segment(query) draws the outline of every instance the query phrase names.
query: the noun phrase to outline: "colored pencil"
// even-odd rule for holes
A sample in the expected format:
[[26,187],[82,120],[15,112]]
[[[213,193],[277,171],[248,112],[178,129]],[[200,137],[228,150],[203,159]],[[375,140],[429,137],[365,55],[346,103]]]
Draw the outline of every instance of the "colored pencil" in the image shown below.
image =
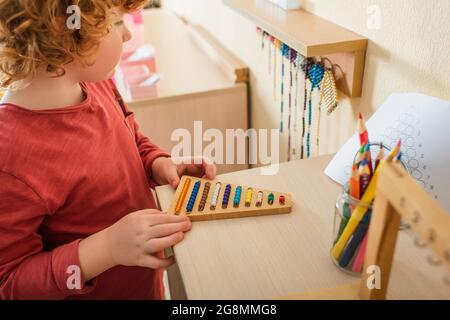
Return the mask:
[[351,261],[351,260],[355,255],[355,253],[362,242],[364,237],[367,232],[370,221],[371,216],[371,212],[368,211],[358,225],[356,229],[353,234],[353,235],[348,244],[344,250],[339,260],[339,265],[343,268],[347,267]]
[[374,175],[373,174],[373,166],[371,152],[371,147],[369,142],[367,145],[366,143],[365,154],[365,159],[367,160],[369,169],[370,171],[370,176]]
[[394,162],[400,162],[402,158],[402,152],[399,152],[397,156],[395,157]]
[[385,156],[384,147],[384,146],[385,145],[381,144],[379,152],[376,158],[375,165],[375,170],[377,169],[380,163]]
[[364,195],[365,192],[369,184],[371,179],[371,175],[368,162],[366,158],[361,165],[360,165],[358,173],[359,173],[360,189],[360,195]]
[[401,147],[402,142],[401,139],[399,139],[395,147],[391,151],[386,159],[386,161],[392,161],[397,157],[398,157],[400,153]]
[[[359,200],[360,196],[360,186],[358,170],[357,166],[353,165],[352,171],[352,175],[350,179],[349,186],[349,193],[352,198]],[[335,242],[337,242],[346,226],[351,216],[351,212],[355,208],[349,204],[353,201],[351,200],[345,202],[342,209],[343,211],[343,215]]]
[[358,152],[358,153],[355,160],[355,164],[356,164],[358,168],[364,158],[365,152],[365,148],[366,144],[362,145]]
[[363,116],[361,112],[360,112],[358,116],[358,123],[359,131],[360,143],[361,145],[368,144],[369,142],[369,137],[368,133]]
[[[368,210],[367,204],[370,204],[374,200],[380,172],[385,162],[384,159],[378,167],[373,176],[368,186],[366,191],[362,197],[361,201],[362,205],[358,205],[353,212],[350,219],[345,228],[341,236],[332,249],[332,253],[333,257],[337,260],[339,259],[345,246],[357,227],[360,222],[364,217]],[[396,147],[390,152],[386,160],[387,161],[391,161],[397,156],[400,151],[401,143],[400,139]]]
[[368,232],[366,232],[366,234],[359,248],[355,259],[352,266],[352,271],[356,273],[357,273],[361,272],[363,267],[367,245],[368,237]]
[[351,212],[352,208],[350,208],[350,206],[349,202],[345,202],[343,206],[343,214],[342,219],[340,222],[339,230],[334,243],[336,243],[340,238],[351,216]]
[[355,165],[353,165],[352,171],[352,175],[350,179],[350,194],[352,198],[360,200],[360,178],[357,166]]

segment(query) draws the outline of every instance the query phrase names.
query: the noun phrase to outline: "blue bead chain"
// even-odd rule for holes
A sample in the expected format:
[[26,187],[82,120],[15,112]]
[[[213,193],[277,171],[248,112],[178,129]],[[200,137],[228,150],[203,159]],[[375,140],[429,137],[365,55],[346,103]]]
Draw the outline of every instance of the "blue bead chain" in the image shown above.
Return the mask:
[[318,88],[320,91],[320,85],[325,74],[325,70],[323,66],[319,63],[315,63],[308,71],[308,75],[311,82],[311,87],[309,101],[308,129],[307,138],[307,158],[310,158],[311,154],[310,149],[311,151],[311,138],[312,116],[312,96],[315,88]]

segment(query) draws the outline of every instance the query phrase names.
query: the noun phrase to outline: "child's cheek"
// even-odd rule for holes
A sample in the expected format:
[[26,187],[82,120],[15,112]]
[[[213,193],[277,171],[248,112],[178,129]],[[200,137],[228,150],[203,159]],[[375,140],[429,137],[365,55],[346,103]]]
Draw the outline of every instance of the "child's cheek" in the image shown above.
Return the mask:
[[101,77],[100,81],[111,77],[117,64],[119,63],[122,52],[123,42],[120,36],[114,30],[105,37],[100,45],[92,72]]

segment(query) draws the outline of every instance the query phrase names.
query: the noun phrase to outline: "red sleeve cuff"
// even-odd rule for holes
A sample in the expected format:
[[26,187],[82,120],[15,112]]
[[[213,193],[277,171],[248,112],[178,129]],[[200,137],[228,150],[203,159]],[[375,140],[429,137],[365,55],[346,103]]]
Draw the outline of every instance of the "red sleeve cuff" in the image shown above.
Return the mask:
[[158,151],[153,153],[151,153],[153,154],[146,159],[145,168],[148,175],[148,181],[151,188],[153,189],[159,185],[153,178],[152,175],[152,166],[154,161],[160,157],[171,158],[170,154],[164,151]]
[[96,279],[91,280],[89,284],[86,284],[81,270],[78,251],[79,244],[81,239],[59,247],[54,250],[52,254],[52,263],[53,275],[54,275],[56,284],[61,292],[65,295],[78,295],[90,293],[95,290],[97,282]]

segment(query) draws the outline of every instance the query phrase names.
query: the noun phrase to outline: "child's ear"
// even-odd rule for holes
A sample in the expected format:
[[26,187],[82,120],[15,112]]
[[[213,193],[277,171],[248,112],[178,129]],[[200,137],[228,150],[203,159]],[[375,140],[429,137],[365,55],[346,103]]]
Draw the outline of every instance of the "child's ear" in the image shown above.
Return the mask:
[[122,36],[123,40],[124,43],[130,41],[132,38],[132,34],[131,32],[126,25],[124,25],[123,38]]

